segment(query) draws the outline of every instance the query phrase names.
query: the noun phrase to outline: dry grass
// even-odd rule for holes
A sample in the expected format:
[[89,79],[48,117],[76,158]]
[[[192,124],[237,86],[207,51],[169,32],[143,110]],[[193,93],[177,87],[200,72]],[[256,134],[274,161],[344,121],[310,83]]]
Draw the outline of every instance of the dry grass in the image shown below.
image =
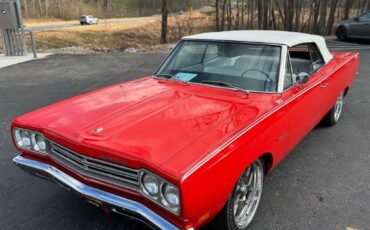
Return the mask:
[[[85,47],[97,50],[106,49],[114,51],[121,51],[129,47],[132,47],[140,49],[147,48],[158,44],[160,40],[161,22],[157,19],[153,19],[149,20],[144,18],[140,23],[130,24],[110,24],[105,25],[102,23],[96,26],[87,26],[76,28],[71,28],[54,31],[45,31],[35,32],[36,42],[38,50],[55,49],[76,46]],[[169,27],[168,42],[176,42],[183,36],[202,32],[209,31],[211,27],[211,20],[208,16],[198,13],[194,13],[190,19],[187,15],[170,17],[169,22]],[[113,21],[118,19],[109,19]]]
[[60,23],[66,22],[66,21],[59,19],[52,19],[54,18],[48,19],[41,19],[27,18],[23,18],[23,21],[25,25],[27,25],[47,23],[51,24]]
[[[28,18],[24,19],[24,23],[26,27],[48,26],[58,25],[69,24],[80,24],[79,20],[75,20],[67,21],[56,19],[26,19]],[[139,18],[117,18],[103,19],[99,19],[99,25],[104,25],[107,23],[116,23],[118,24],[127,21],[128,23],[135,20],[138,21],[144,21],[155,20],[155,18],[151,17],[141,17]]]
[[[57,49],[74,46],[79,47],[83,47],[95,50],[100,50],[121,51],[129,47],[140,49],[148,48],[159,44],[161,31],[161,21],[154,18],[144,18],[138,23],[116,24],[103,24],[92,26],[86,26],[75,28],[68,28],[60,30],[50,31],[43,31],[35,32],[36,46],[39,51],[46,51],[49,49]],[[212,29],[212,19],[205,15],[198,13],[193,13],[191,18],[186,15],[169,17],[169,25],[168,42],[171,43],[177,42],[183,36],[209,31]],[[2,48],[2,44],[0,41],[0,52]],[[49,22],[52,23],[59,23],[59,21]],[[111,20],[118,20],[116,19],[108,19]],[[29,37],[27,39],[29,44]]]

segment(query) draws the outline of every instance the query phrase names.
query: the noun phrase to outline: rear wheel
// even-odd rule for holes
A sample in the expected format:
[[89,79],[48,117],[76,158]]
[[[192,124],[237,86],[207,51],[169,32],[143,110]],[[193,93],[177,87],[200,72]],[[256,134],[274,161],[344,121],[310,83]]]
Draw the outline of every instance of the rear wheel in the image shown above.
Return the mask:
[[239,179],[230,197],[225,206],[215,219],[212,224],[218,229],[237,230],[245,230],[249,226],[253,219],[256,213],[261,198],[264,178],[264,165],[262,161],[258,159],[249,166],[243,173]]
[[335,125],[339,120],[342,112],[344,100],[345,95],[344,90],[339,96],[334,106],[333,107],[323,119],[322,122],[324,125],[331,126]]
[[343,41],[347,40],[347,32],[345,27],[342,26],[338,28],[336,32],[337,39],[341,41]]

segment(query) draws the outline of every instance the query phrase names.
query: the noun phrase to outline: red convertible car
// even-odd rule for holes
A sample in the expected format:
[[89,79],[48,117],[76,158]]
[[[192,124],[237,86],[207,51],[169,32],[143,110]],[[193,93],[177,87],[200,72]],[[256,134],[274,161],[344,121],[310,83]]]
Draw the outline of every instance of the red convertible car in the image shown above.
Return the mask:
[[264,178],[320,121],[330,126],[337,123],[341,115],[344,99],[357,73],[359,64],[359,54],[347,52],[329,52],[323,37],[300,33],[272,31],[233,31],[231,32],[207,33],[183,38],[154,75],[115,85],[62,101],[16,118],[11,126],[14,143],[21,154],[13,159],[15,164],[33,175],[53,181],[76,193],[82,198],[108,212],[114,212],[133,217],[159,229],[196,229],[209,223],[215,223],[219,229],[246,229],[254,217],[261,198]]

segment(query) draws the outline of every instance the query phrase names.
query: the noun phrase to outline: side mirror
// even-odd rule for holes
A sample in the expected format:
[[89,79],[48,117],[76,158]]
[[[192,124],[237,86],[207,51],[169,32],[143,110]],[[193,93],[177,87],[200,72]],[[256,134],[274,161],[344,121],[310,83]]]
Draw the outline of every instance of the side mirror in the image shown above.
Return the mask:
[[353,20],[357,22],[359,22],[360,18],[359,20],[359,17],[354,17]]
[[301,73],[297,75],[296,79],[296,83],[297,82],[299,86],[302,86],[307,83],[309,78],[309,74],[305,72],[301,72]]

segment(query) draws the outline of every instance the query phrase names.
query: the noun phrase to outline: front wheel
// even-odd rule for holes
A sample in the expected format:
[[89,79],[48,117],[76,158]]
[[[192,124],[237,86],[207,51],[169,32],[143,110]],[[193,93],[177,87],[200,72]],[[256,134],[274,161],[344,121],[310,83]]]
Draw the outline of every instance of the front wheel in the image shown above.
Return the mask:
[[339,96],[334,106],[333,107],[324,118],[323,117],[322,123],[327,126],[332,126],[336,124],[339,120],[340,119],[343,107],[345,94],[344,91],[339,95]]
[[342,26],[338,28],[336,32],[337,39],[341,41],[343,41],[347,40],[347,32],[345,27]]
[[264,163],[259,159],[254,162],[243,172],[234,188],[232,193],[224,208],[220,212],[215,219],[212,224],[218,228],[216,229],[239,230],[245,230],[249,226],[253,219],[256,213],[261,198],[264,178]]

